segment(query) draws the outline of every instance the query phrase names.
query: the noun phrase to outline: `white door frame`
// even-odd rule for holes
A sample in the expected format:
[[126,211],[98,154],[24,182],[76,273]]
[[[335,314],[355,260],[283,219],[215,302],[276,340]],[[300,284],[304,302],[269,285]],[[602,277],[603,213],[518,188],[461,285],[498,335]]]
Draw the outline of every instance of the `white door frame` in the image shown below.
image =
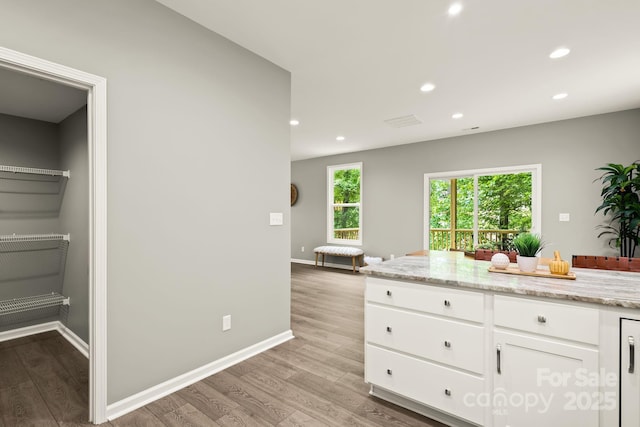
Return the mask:
[[107,391],[106,359],[107,337],[106,333],[107,323],[106,296],[107,278],[107,136],[106,79],[38,58],[8,49],[0,47],[0,67],[6,68],[88,91],[87,105],[88,125],[89,182],[90,217],[89,222],[89,325],[89,364],[90,370],[89,407],[90,421],[98,424],[106,421]]

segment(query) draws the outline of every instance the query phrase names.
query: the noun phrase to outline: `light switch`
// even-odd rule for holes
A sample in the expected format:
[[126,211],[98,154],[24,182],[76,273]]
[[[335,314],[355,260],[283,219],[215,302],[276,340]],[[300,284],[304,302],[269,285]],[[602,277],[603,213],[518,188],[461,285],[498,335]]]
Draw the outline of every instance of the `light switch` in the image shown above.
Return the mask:
[[270,225],[283,225],[283,213],[270,213]]
[[559,216],[559,221],[562,222],[569,222],[570,220],[570,214],[568,213],[560,213]]

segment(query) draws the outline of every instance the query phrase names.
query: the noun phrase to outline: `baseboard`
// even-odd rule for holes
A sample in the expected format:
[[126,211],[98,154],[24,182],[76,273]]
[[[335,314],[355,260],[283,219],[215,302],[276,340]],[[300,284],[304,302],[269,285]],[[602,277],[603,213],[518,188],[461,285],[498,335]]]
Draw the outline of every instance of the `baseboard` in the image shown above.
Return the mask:
[[70,343],[81,353],[88,359],[89,357],[89,345],[85,342],[72,331],[62,323],[58,321],[57,329],[60,334]]
[[86,357],[89,358],[89,345],[86,343],[72,331],[59,321],[52,321],[44,323],[25,327],[7,331],[0,332],[0,342],[11,340],[50,331],[57,331],[80,352]]
[[61,322],[57,321],[52,321],[50,322],[44,323],[20,328],[6,331],[0,333],[0,342],[16,339],[45,332],[54,331],[59,329],[58,324]]
[[[349,264],[343,264],[331,263],[325,262],[324,267],[327,267],[347,270],[353,271],[353,266]],[[295,259],[291,258],[290,262],[294,263],[310,265],[314,265],[315,267],[315,261],[311,260]],[[356,266],[356,271],[358,271],[360,267]],[[319,268],[321,265],[319,261],[318,266]]]
[[198,368],[116,402],[107,406],[106,416],[110,421],[137,409],[147,404],[188,386],[260,353],[294,338],[292,331],[290,330],[282,333]]

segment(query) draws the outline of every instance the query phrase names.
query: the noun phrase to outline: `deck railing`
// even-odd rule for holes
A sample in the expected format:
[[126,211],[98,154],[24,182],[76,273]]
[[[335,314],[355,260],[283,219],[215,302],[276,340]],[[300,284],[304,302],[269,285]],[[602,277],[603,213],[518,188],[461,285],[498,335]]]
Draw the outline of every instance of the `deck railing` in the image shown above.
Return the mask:
[[357,240],[359,239],[359,228],[345,228],[343,229],[334,229],[334,238],[338,239]]
[[[430,229],[430,249],[435,250],[445,250],[454,249],[472,251],[474,250],[473,241],[473,230],[469,229],[455,229],[455,244],[451,245],[451,229],[435,228]],[[515,236],[522,232],[521,230],[480,229],[478,232],[478,244],[488,244],[492,245],[497,249],[510,249],[504,246],[511,242]]]

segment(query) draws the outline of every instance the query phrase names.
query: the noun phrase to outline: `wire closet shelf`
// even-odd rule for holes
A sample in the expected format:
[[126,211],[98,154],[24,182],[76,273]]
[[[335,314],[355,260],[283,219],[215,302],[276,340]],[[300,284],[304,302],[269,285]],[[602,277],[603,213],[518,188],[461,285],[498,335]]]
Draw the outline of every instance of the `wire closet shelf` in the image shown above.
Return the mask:
[[57,293],[56,293],[18,298],[0,301],[0,316],[21,313],[27,311],[53,307],[70,304],[70,299]]
[[20,234],[4,235],[0,235],[0,242],[23,242],[46,241],[58,241],[62,240],[66,241],[70,241],[70,234],[63,234],[51,233],[49,234]]
[[70,178],[70,171],[68,170],[64,171],[60,170],[46,169],[14,166],[0,165],[0,172],[6,172],[19,173],[41,175],[56,176],[60,176]]

